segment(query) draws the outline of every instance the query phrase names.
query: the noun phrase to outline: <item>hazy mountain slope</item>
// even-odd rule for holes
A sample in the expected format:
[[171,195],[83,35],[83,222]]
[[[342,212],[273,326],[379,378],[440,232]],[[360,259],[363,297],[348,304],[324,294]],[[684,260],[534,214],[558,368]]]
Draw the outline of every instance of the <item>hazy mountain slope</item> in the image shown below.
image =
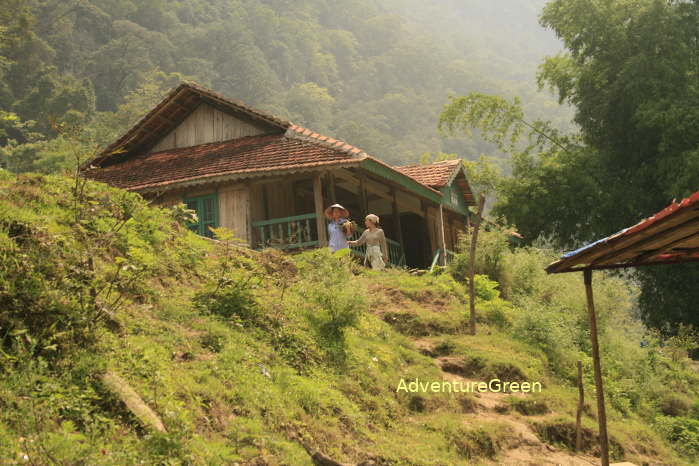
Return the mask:
[[[391,162],[415,161],[423,152],[450,151],[469,158],[491,148],[479,142],[458,139],[446,142],[436,131],[437,116],[449,95],[478,91],[521,96],[532,116],[551,118],[565,126],[568,113],[557,108],[553,97],[537,93],[533,75],[542,56],[557,49],[557,42],[536,23],[540,2],[420,2],[409,0],[204,1],[200,0],[139,2],[132,0],[92,0],[79,2],[12,0],[14,7],[25,15],[10,15],[3,21],[14,40],[6,40],[1,54],[11,61],[2,73],[5,83],[0,110],[14,111],[23,120],[37,120],[41,135],[49,138],[56,135],[48,119],[92,121],[101,113],[116,111],[129,93],[144,94],[140,88],[155,77],[155,69],[167,73],[155,79],[164,90],[176,79],[175,72],[229,96],[272,111],[312,128],[350,141]],[[123,117],[107,124],[114,135],[126,125]],[[29,136],[12,128],[8,132],[21,142]]]

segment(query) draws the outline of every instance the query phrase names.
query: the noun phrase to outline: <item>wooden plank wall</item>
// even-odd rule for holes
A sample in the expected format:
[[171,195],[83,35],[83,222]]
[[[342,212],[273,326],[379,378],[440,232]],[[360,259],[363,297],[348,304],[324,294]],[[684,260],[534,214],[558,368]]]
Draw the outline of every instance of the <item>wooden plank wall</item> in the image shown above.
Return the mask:
[[251,222],[266,220],[266,214],[264,184],[254,183],[250,185]]
[[[294,206],[294,200],[293,185],[291,180],[281,180],[277,182],[265,184],[266,188],[266,194],[268,206],[268,214],[270,219],[279,218],[283,218],[295,215]],[[309,206],[308,212],[311,212],[312,206]]]
[[463,223],[455,221],[451,215],[449,216],[445,216],[445,241],[447,249],[456,252],[457,247],[458,243],[458,237],[459,233],[463,231]]
[[223,141],[243,137],[264,134],[265,131],[252,124],[237,118],[205,104],[201,104],[176,128],[169,133],[152,148],[150,152],[154,152],[206,143]]
[[171,207],[183,202],[184,198],[207,195],[217,193],[219,213],[219,226],[228,228],[234,232],[237,238],[250,242],[251,202],[250,190],[247,185],[240,183],[226,183],[217,186],[197,187],[169,191],[153,199],[153,203],[162,207]]
[[224,185],[219,188],[218,193],[219,215],[219,225],[231,229],[234,233],[236,237],[250,244],[250,191],[247,186],[238,184],[239,185]]

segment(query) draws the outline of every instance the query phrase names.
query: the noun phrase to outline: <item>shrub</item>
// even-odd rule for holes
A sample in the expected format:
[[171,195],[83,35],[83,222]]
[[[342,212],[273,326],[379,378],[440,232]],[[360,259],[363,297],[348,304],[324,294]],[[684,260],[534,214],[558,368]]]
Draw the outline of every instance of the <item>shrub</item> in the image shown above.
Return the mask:
[[669,440],[674,443],[679,450],[693,457],[699,456],[699,420],[681,417],[673,418],[674,417],[659,416],[656,420],[656,426],[661,433]]
[[486,302],[478,305],[478,315],[481,320],[488,324],[501,330],[508,328],[512,325],[512,309],[508,302],[500,299]]
[[[475,271],[480,274],[486,275],[492,280],[499,281],[503,272],[504,259],[509,251],[509,236],[506,230],[493,225],[490,229],[484,229],[479,232],[476,254]],[[470,252],[470,235],[461,235],[458,246],[458,252],[455,256],[448,269],[451,274],[459,281],[466,281],[468,276]]]
[[688,397],[675,393],[667,393],[660,402],[660,409],[663,414],[667,416],[686,416],[692,407],[692,401]]
[[204,311],[245,326],[260,325],[263,314],[253,294],[254,282],[252,275],[240,275],[234,278],[223,279],[213,290],[207,289],[196,294],[193,301],[198,308]]
[[345,332],[348,327],[355,326],[361,313],[367,311],[367,300],[363,290],[358,289],[352,274],[352,263],[351,258],[345,255],[333,255],[326,248],[305,253],[299,257],[300,276],[305,278],[298,284],[301,294],[307,298],[306,315],[313,328],[321,346],[325,348],[332,361],[336,363],[343,363],[345,359]]

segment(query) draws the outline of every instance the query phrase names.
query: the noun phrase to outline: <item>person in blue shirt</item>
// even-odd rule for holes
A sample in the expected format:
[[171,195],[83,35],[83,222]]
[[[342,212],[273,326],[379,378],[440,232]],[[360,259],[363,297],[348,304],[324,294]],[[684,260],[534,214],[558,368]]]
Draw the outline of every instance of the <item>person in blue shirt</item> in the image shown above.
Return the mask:
[[325,210],[325,215],[330,221],[328,224],[328,231],[329,247],[332,252],[348,248],[348,239],[352,234],[351,229],[347,228],[345,224],[348,224],[349,211],[339,204],[333,204]]

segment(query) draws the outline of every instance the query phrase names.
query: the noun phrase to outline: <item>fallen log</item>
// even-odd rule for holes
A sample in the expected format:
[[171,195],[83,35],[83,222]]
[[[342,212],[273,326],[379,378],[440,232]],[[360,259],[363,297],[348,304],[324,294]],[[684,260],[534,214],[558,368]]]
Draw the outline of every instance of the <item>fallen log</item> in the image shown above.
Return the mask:
[[149,407],[132,387],[122,378],[111,371],[107,371],[102,377],[102,381],[107,389],[121,400],[130,412],[141,422],[144,427],[152,429],[158,432],[166,433],[167,431],[161,420],[155,412]]

